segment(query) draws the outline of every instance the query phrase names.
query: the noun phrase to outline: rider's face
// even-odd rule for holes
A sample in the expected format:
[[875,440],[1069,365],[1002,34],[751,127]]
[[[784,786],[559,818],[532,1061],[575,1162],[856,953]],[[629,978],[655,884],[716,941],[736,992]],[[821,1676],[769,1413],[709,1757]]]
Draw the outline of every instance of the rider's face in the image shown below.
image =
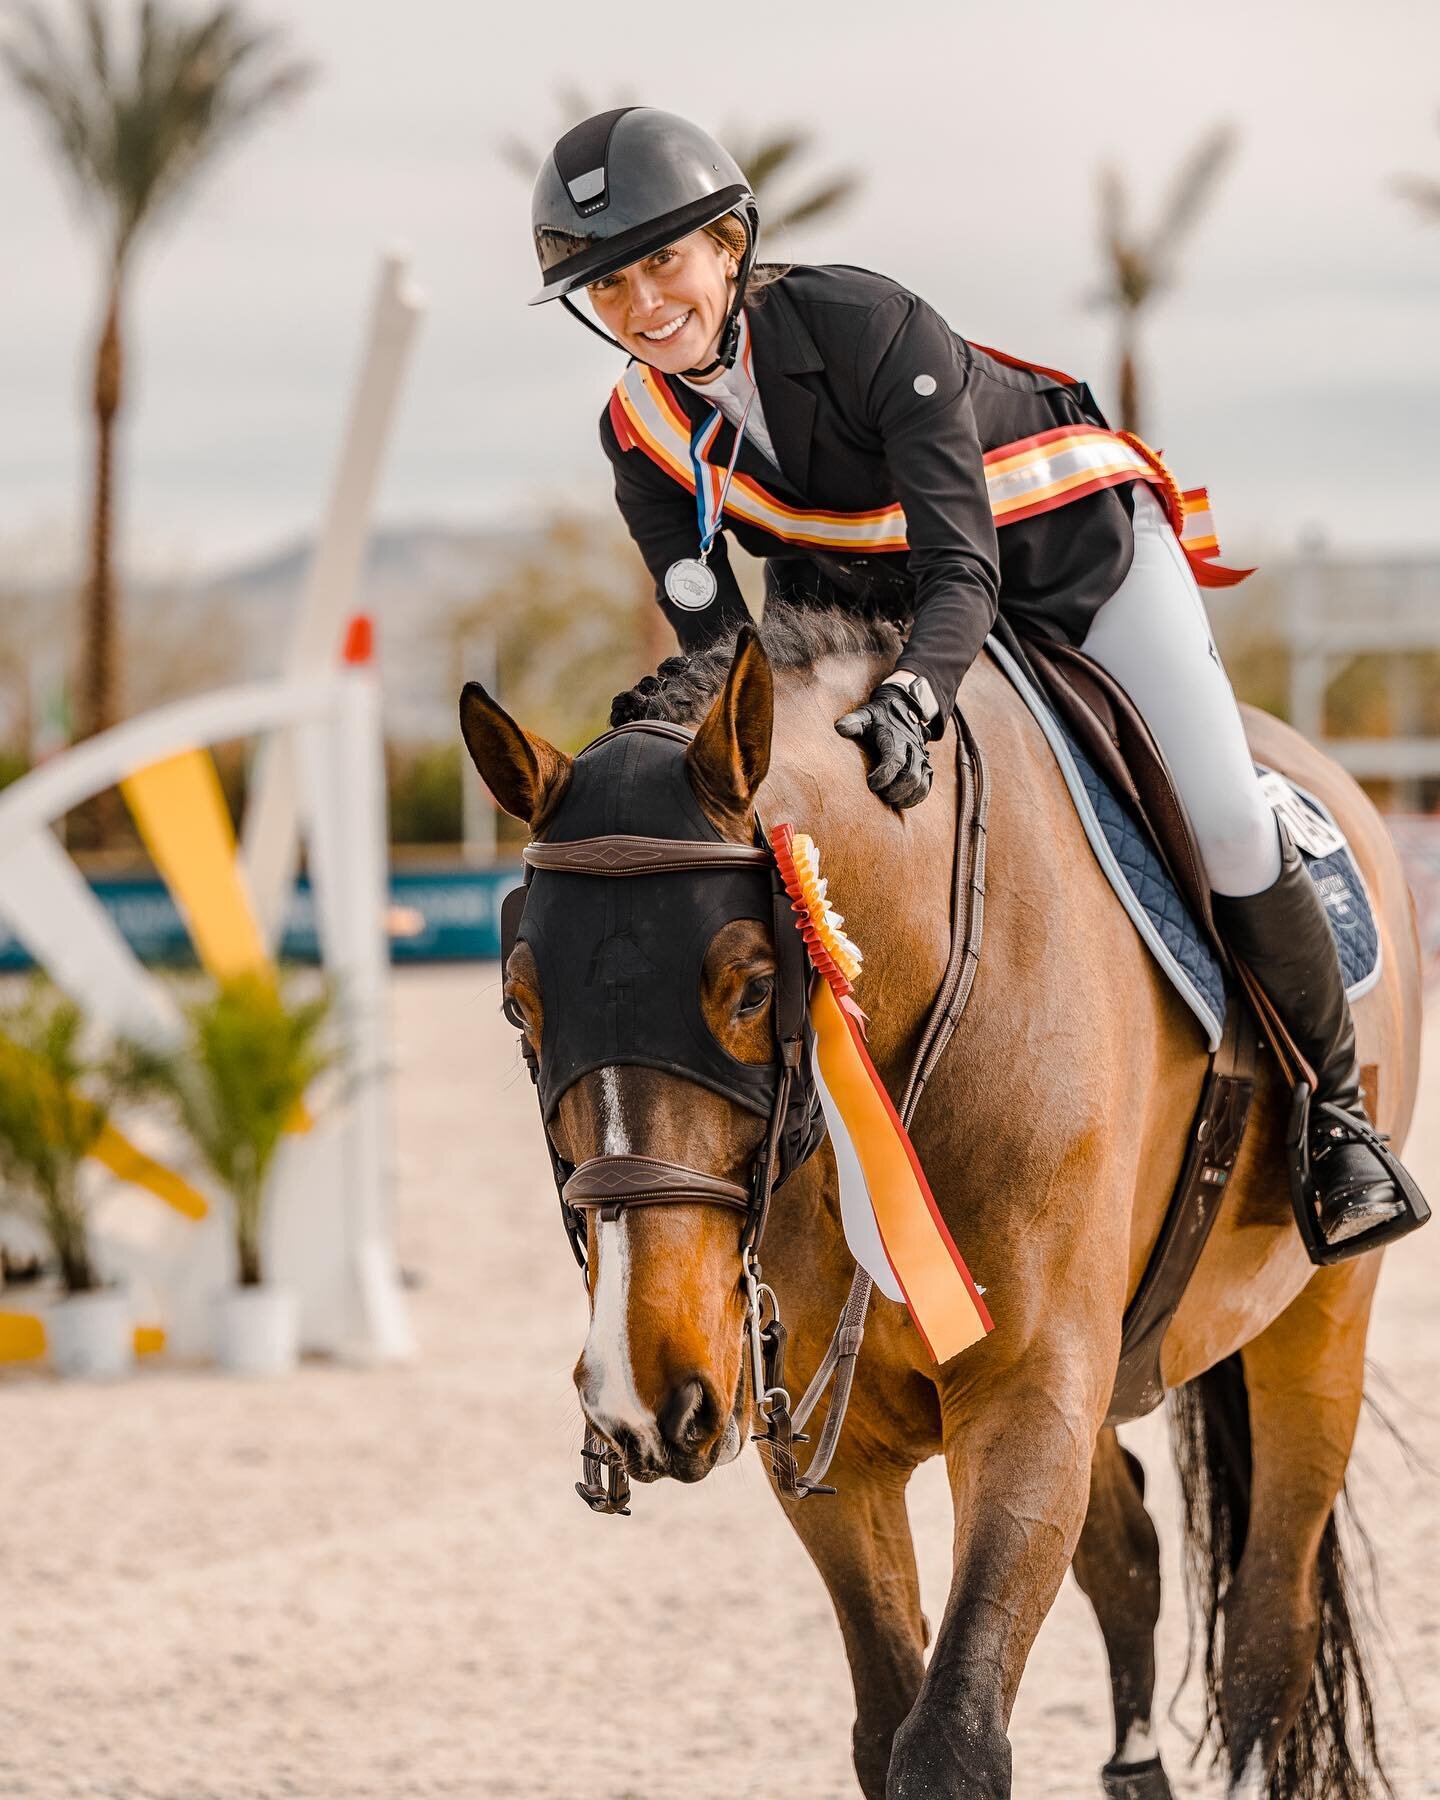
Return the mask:
[[702,229],[622,270],[589,285],[587,290],[598,320],[631,354],[666,373],[679,373],[711,362],[730,303],[736,264],[734,256]]

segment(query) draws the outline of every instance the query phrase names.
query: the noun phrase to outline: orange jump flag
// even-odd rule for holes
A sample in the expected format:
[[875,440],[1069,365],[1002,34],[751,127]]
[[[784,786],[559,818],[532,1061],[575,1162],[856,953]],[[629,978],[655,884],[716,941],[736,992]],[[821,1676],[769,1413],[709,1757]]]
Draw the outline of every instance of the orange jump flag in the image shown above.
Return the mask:
[[884,1293],[904,1299],[934,1361],[942,1362],[981,1340],[993,1327],[990,1315],[936,1205],[917,1154],[864,1044],[864,1015],[852,995],[863,959],[843,930],[843,918],[830,906],[816,848],[807,836],[782,823],[772,834],[772,848],[814,970],[810,1008],[822,1101],[840,1174],[842,1211],[850,1247]]

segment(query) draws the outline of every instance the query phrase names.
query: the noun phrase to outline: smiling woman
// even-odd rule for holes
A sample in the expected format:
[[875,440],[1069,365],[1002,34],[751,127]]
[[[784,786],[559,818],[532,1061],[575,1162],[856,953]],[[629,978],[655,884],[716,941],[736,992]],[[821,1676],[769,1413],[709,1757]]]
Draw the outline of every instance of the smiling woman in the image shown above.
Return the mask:
[[717,343],[728,316],[739,261],[710,228],[703,228],[626,268],[599,278],[586,287],[598,319],[624,347],[666,373],[681,374],[714,362]]

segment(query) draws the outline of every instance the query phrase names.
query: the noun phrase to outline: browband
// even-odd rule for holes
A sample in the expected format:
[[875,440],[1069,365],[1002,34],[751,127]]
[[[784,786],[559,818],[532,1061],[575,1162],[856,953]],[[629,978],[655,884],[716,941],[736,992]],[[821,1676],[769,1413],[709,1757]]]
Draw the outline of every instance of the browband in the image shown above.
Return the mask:
[[618,877],[748,866],[770,866],[774,860],[768,848],[722,841],[684,840],[622,834],[560,842],[532,841],[523,850],[524,863],[535,869]]

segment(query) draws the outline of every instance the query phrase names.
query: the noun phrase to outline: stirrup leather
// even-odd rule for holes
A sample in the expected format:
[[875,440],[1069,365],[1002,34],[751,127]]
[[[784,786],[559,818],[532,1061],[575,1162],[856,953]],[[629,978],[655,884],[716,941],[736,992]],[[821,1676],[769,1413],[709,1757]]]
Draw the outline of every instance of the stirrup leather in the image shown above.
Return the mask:
[[1295,1088],[1286,1144],[1292,1203],[1299,1232],[1311,1261],[1318,1266],[1330,1266],[1384,1246],[1418,1229],[1430,1219],[1430,1207],[1412,1177],[1389,1148],[1389,1139],[1362,1118],[1328,1102],[1319,1102],[1320,1110],[1373,1152],[1395,1189],[1401,1204],[1397,1213],[1333,1245],[1321,1230],[1316,1190],[1311,1167],[1310,1141],[1313,1094],[1308,1083],[1301,1081]]

